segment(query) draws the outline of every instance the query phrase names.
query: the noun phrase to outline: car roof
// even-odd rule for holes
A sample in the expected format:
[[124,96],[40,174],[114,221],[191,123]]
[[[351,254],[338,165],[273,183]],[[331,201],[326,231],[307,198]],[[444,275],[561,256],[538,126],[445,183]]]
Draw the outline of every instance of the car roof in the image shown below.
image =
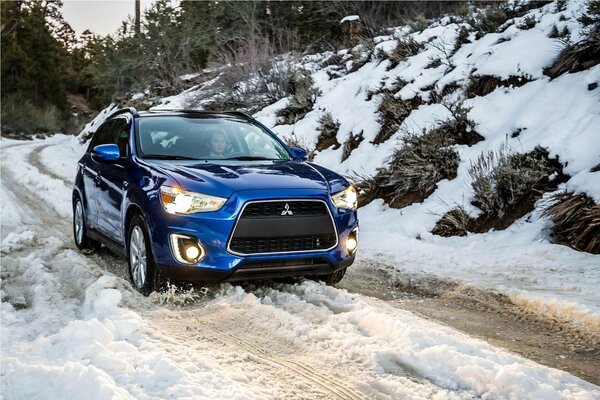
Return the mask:
[[235,117],[247,120],[253,120],[253,118],[247,114],[241,111],[208,111],[196,110],[174,109],[152,110],[138,112],[135,108],[131,107],[120,109],[114,112],[109,118],[111,118],[117,115],[125,113],[129,113],[136,117],[169,116],[190,116],[204,118],[228,118]]

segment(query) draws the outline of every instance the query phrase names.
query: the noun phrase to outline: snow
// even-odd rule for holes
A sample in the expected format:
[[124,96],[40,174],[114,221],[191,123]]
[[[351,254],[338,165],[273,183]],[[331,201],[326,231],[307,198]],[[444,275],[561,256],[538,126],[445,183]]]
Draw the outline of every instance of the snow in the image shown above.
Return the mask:
[[93,120],[86,124],[80,133],[78,137],[83,140],[87,137],[91,136],[102,123],[115,111],[119,108],[116,103],[112,103],[100,112]]
[[360,17],[357,15],[351,15],[345,17],[340,20],[340,24],[342,24],[346,22],[356,21],[360,20]]

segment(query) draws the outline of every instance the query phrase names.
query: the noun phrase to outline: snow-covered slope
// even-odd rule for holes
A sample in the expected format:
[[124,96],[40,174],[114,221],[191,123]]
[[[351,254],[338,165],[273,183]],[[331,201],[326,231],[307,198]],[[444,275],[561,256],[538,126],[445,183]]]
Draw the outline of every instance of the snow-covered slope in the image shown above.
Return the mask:
[[[391,209],[379,199],[360,209],[362,254],[395,261],[400,271],[429,272],[508,292],[517,301],[525,301],[542,313],[561,314],[577,319],[592,315],[600,327],[600,296],[596,293],[600,279],[600,257],[575,251],[549,242],[547,231],[551,223],[541,215],[541,205],[504,231],[450,238],[437,237],[429,233],[441,215],[460,204],[474,217],[481,212],[471,204],[474,197],[467,169],[482,153],[508,145],[512,152],[525,153],[539,145],[548,149],[551,157],[557,156],[571,179],[557,189],[585,193],[600,203],[600,172],[590,172],[600,161],[600,86],[600,65],[575,73],[567,73],[551,79],[542,72],[552,65],[564,46],[562,40],[579,41],[584,27],[578,20],[586,9],[587,1],[573,0],[563,4],[551,3],[508,21],[497,32],[478,36],[473,31],[457,50],[453,51],[461,29],[467,25],[446,17],[421,32],[412,32],[406,27],[395,29],[390,35],[374,38],[375,50],[360,47],[336,53],[343,60],[341,66],[324,63],[333,53],[305,56],[298,66],[310,70],[316,87],[320,90],[312,111],[292,125],[280,124],[276,113],[289,103],[285,98],[253,115],[284,138],[294,135],[301,144],[313,149],[318,141],[319,117],[328,112],[340,123],[336,140],[343,145],[352,136],[362,135],[364,139],[346,160],[342,159],[343,146],[316,152],[314,162],[345,174],[371,175],[388,161],[403,134],[418,133],[438,125],[450,117],[449,109],[440,103],[453,104],[460,100],[470,109],[468,116],[485,140],[471,146],[454,145],[460,157],[456,179],[439,181],[436,190],[424,201],[401,209]],[[381,96],[369,94],[385,88],[392,90],[399,79],[406,83],[394,96],[405,100],[420,96],[425,102],[411,112],[391,138],[380,144],[372,144],[381,127],[378,112]],[[491,76],[503,80],[515,79],[523,81],[516,86],[500,86],[487,95],[466,98],[465,91],[474,76]],[[392,54],[397,39],[409,37],[422,44],[422,50],[391,68],[391,60],[375,55],[382,52]],[[184,103],[195,94],[193,90],[166,99],[155,108],[167,108]],[[433,93],[441,93],[451,85],[459,88],[435,102],[431,101]],[[554,28],[569,35],[562,39],[549,37]],[[376,54],[355,71],[354,64],[372,54]],[[437,67],[429,67],[435,59],[441,60]]]

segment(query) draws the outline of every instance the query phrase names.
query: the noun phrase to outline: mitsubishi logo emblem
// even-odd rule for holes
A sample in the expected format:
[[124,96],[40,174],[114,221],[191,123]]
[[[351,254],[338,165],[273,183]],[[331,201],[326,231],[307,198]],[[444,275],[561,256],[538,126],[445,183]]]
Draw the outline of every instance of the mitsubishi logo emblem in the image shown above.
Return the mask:
[[282,216],[290,215],[289,216],[293,215],[293,213],[291,209],[290,211],[290,207],[288,203],[286,203],[284,209],[281,213]]

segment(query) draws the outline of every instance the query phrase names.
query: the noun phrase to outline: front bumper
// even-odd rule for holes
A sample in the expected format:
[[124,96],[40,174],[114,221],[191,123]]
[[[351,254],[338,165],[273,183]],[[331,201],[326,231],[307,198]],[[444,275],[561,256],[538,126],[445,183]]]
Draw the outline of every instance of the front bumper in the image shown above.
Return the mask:
[[[345,247],[346,239],[352,230],[358,226],[357,211],[340,210],[333,206],[328,194],[314,190],[261,190],[236,192],[231,196],[221,210],[214,212],[189,215],[172,215],[165,212],[160,204],[152,211],[152,215],[148,220],[154,258],[162,276],[175,280],[213,282],[329,274],[351,265],[356,255],[348,253]],[[323,200],[328,206],[338,236],[337,245],[326,251],[320,250],[243,256],[228,250],[229,239],[238,218],[244,206],[249,202],[264,200],[293,200]],[[187,235],[197,238],[205,249],[207,255],[199,262],[193,265],[180,263],[173,255],[168,236],[173,233]]]

